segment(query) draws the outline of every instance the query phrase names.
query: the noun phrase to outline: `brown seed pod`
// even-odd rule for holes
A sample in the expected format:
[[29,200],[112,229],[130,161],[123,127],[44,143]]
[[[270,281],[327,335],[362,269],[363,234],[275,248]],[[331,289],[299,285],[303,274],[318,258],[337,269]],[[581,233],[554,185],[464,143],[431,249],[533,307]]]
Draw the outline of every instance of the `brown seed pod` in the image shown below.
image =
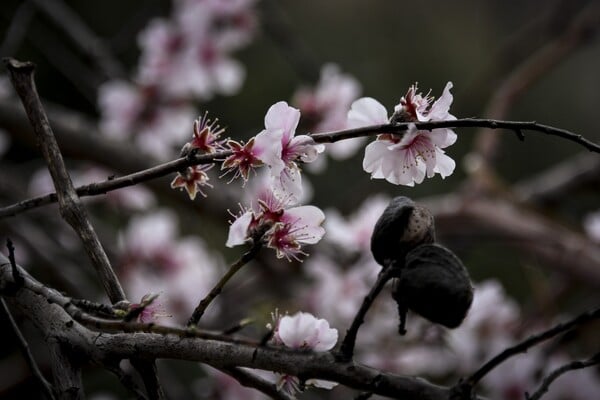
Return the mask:
[[471,305],[473,297],[473,288],[468,272],[458,257],[452,252],[444,247],[437,244],[424,244],[410,251],[406,256],[405,265],[399,278],[395,283],[392,295],[398,304],[401,318],[401,332],[407,308],[419,314],[430,321],[452,328],[458,327],[466,315]]
[[434,221],[431,212],[424,207],[414,203],[410,198],[400,196],[393,199],[381,215],[376,224],[371,239],[371,250],[375,259],[380,265],[387,267],[392,263],[400,266],[407,253],[412,249],[424,243],[432,243],[435,239]]

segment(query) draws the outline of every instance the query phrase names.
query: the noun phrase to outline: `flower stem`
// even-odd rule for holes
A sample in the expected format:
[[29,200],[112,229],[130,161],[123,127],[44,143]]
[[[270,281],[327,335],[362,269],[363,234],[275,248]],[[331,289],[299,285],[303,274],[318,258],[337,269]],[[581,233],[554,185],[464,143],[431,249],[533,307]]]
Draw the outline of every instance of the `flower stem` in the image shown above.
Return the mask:
[[224,274],[216,285],[212,289],[207,296],[203,298],[195,309],[192,315],[188,321],[188,326],[194,326],[198,324],[205,311],[210,304],[221,292],[226,283],[246,264],[256,256],[262,246],[262,240],[255,240],[250,250],[245,253],[235,262],[229,267],[228,271]]

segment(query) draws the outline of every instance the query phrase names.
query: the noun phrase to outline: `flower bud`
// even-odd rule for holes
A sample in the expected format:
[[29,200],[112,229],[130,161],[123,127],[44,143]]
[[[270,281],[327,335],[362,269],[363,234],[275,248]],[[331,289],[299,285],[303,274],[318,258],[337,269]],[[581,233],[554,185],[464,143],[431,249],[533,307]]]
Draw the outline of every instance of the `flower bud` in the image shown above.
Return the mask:
[[416,204],[407,197],[400,196],[393,199],[384,211],[376,223],[371,239],[371,250],[375,259],[380,265],[387,267],[392,263],[402,262],[407,253],[412,249],[422,244],[433,242],[435,238],[434,221],[431,212],[422,206]]
[[398,304],[401,315],[401,322],[405,319],[402,310],[410,309],[430,321],[452,328],[458,327],[466,315],[471,305],[473,297],[473,288],[467,270],[458,257],[448,249],[436,244],[424,244],[407,253],[405,266],[395,284],[392,295]]

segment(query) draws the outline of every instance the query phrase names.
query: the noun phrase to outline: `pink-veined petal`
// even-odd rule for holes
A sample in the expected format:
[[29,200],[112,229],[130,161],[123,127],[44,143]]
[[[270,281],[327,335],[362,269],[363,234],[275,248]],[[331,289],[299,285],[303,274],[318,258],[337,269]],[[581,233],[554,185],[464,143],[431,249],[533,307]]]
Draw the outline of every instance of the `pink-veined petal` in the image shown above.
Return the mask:
[[281,101],[271,106],[267,112],[264,122],[267,130],[277,130],[281,129],[283,132],[282,141],[284,145],[288,143],[294,135],[300,118],[300,112],[298,109],[291,107],[285,101]]
[[314,244],[320,241],[325,233],[324,229],[321,225],[325,219],[325,216],[322,210],[317,207],[309,205],[310,206],[302,206],[291,208],[285,211],[281,219],[285,223],[290,223],[293,225],[294,235],[298,242],[309,244]]
[[260,132],[254,139],[253,154],[271,169],[271,173],[275,176],[280,174],[285,167],[285,163],[282,159],[282,142],[283,130],[280,129],[272,130],[267,129]]
[[350,110],[348,113],[348,126],[351,128],[373,125],[384,124],[388,123],[388,118],[387,111],[381,103],[370,97],[364,97],[353,102]]
[[272,188],[273,192],[278,198],[287,199],[287,203],[296,203],[302,195],[303,189],[302,185],[301,172],[298,166],[294,163],[290,163],[278,175],[272,174]]

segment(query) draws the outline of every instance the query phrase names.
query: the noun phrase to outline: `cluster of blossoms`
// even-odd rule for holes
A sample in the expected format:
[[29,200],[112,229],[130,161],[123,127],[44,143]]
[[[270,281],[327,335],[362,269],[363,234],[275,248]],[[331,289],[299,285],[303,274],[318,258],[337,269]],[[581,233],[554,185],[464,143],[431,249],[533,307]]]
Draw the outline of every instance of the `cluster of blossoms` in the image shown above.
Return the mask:
[[[406,132],[400,135],[392,133],[382,134],[373,142],[366,146],[363,167],[374,179],[386,179],[389,183],[411,186],[422,182],[425,176],[431,177],[438,172],[443,178],[453,173],[456,163],[444,153],[443,149],[453,144],[457,138],[456,134],[449,128],[440,128],[427,131],[417,129],[414,125],[410,124]],[[348,114],[348,126],[353,127],[359,127],[399,122],[420,122],[453,120],[457,119],[448,112],[453,99],[450,91],[452,83],[448,82],[441,97],[434,103],[432,97],[418,93],[416,85],[410,87],[406,94],[401,99],[390,119],[384,106],[376,100],[370,97],[362,98],[354,102]]]
[[195,111],[191,103],[193,99],[208,100],[215,94],[231,95],[238,91],[244,79],[244,68],[230,56],[233,52],[249,43],[255,30],[254,0],[223,1],[219,0],[179,0],[174,2],[172,15],[170,19],[159,18],[152,20],[138,37],[141,50],[140,62],[132,83],[122,80],[108,81],[100,88],[98,102],[102,113],[101,129],[106,135],[121,139],[133,138],[136,144],[141,150],[162,159],[172,156],[172,147],[186,139],[189,124],[194,118]]
[[316,244],[323,236],[325,231],[321,226],[325,217],[323,213],[319,208],[310,205],[304,206],[292,206],[293,203],[286,202],[275,195],[268,187],[258,193],[258,201],[255,209],[242,210],[242,212],[231,225],[226,245],[232,247],[242,244],[249,240],[261,240],[270,248],[275,250],[278,258],[297,259],[302,255],[306,254],[301,248],[301,244]]
[[[123,280],[127,292],[132,299],[142,299],[150,293],[160,294],[159,298],[153,301],[144,317],[173,315],[173,319],[165,319],[165,323],[185,322],[199,302],[210,290],[218,278],[218,271],[223,268],[223,261],[209,252],[205,243],[197,237],[179,238],[177,234],[178,227],[175,215],[165,210],[155,210],[148,214],[132,218],[128,226],[120,236],[121,251],[117,263],[120,276]],[[214,306],[208,311],[215,312]]]
[[[181,154],[186,155],[192,152],[196,152],[200,154],[213,154],[220,150],[224,150],[224,141],[220,137],[224,130],[217,124],[217,120],[212,121],[208,119],[208,115],[206,112],[203,116],[194,121],[192,140],[184,145]],[[191,200],[194,200],[198,192],[204,197],[207,195],[201,190],[204,186],[212,188],[213,186],[208,182],[209,178],[206,172],[213,167],[213,164],[205,164],[191,166],[182,171],[178,172],[176,177],[171,183],[171,188],[185,189]]]

